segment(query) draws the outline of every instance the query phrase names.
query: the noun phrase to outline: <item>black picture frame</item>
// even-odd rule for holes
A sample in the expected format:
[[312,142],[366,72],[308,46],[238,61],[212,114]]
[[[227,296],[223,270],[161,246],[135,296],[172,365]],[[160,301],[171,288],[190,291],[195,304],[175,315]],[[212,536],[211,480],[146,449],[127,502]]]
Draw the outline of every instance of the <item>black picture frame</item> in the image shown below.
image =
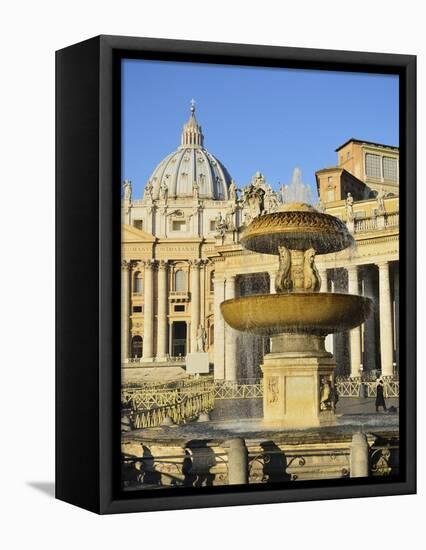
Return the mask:
[[[339,51],[112,36],[99,36],[56,52],[56,498],[101,514],[174,509],[405,494],[416,493],[416,56],[408,55]],[[119,295],[120,281],[120,108],[119,62],[122,57],[228,64],[398,74],[400,78],[400,180],[405,189],[400,198],[401,363],[404,367],[400,391],[401,473],[394,481],[379,479],[347,479],[344,484],[331,480],[291,484],[236,486],[139,492],[122,494],[119,487],[120,403]]]

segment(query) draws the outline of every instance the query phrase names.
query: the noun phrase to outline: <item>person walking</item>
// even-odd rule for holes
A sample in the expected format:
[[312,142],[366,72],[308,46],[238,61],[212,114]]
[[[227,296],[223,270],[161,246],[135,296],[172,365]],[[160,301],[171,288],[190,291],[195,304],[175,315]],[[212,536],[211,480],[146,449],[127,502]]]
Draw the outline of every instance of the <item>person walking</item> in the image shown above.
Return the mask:
[[379,408],[381,406],[386,413],[387,409],[384,396],[384,383],[381,377],[377,380],[376,391],[376,398],[375,402],[376,412],[378,412]]
[[339,398],[337,390],[335,385],[334,383],[331,387],[329,399],[331,404],[332,409],[335,413],[337,403],[339,400]]

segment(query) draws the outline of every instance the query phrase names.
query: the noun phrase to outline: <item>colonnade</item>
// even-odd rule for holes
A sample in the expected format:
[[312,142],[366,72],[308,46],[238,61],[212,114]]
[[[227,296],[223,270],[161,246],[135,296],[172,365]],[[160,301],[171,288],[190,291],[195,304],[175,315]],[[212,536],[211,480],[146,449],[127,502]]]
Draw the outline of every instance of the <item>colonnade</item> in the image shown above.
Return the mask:
[[[168,336],[168,330],[169,317],[168,312],[170,263],[163,260],[147,260],[138,262],[122,261],[121,294],[121,356],[122,362],[126,362],[131,355],[131,333],[130,328],[132,281],[132,274],[139,270],[144,270],[143,309],[143,353],[142,360],[148,362],[155,361],[166,361],[170,354]],[[191,305],[190,326],[189,351],[195,351],[197,347],[197,331],[201,321],[201,311],[205,309],[201,307],[201,285],[200,280],[201,268],[205,263],[200,259],[189,261],[190,271],[190,291]],[[156,348],[155,343],[154,332],[156,333]]]
[[[169,269],[170,265],[167,261],[148,260],[144,262],[144,314],[143,361],[165,361],[170,354],[168,336]],[[231,381],[238,380],[238,332],[225,323],[220,310],[220,305],[224,300],[236,297],[236,274],[226,275],[218,273],[214,279],[214,373],[216,378]],[[393,308],[391,290],[390,261],[372,264],[377,271],[378,287],[378,307],[380,351],[381,372],[383,376],[394,376],[394,351],[397,347],[394,333],[397,322]],[[347,284],[345,289],[334,282],[333,271],[319,266],[319,270],[322,281],[321,292],[346,291],[352,294],[363,294],[372,296],[374,286],[365,275],[365,266],[350,265],[346,268]],[[191,302],[190,317],[189,351],[197,351],[197,330],[203,317],[201,286],[202,260],[198,259],[189,262],[190,272],[190,298]],[[122,359],[124,363],[130,355],[130,329],[132,274],[136,267],[133,262],[122,262],[121,339]],[[349,332],[350,376],[357,377],[362,374],[363,362],[363,352],[369,355],[368,338],[372,338],[373,350],[375,334],[370,334],[374,321],[370,319],[368,329],[357,327]],[[333,353],[333,338],[329,336],[326,340],[326,348]],[[275,292],[274,285],[275,273],[270,272],[270,293]],[[156,329],[156,347],[154,339],[154,322]],[[154,303],[154,293],[157,304],[156,309]],[[142,269],[139,261],[137,269]]]
[[[390,262],[383,261],[373,265],[378,272],[378,288],[379,322],[380,348],[380,364],[376,367],[381,370],[382,376],[394,376],[394,351],[396,347],[394,330],[395,316],[392,310],[392,300],[390,278]],[[367,347],[367,339],[372,338],[374,344],[375,334],[371,334],[360,326],[350,330],[349,338],[350,346],[350,377],[358,377],[362,374],[363,362],[363,349],[367,354],[373,350]],[[368,276],[362,280],[366,284],[361,284],[361,271],[364,266],[351,265],[346,268],[347,276],[347,292],[351,294],[359,294],[362,287],[364,295],[375,298],[371,282]],[[326,269],[320,267],[319,271],[322,281],[321,292],[328,292],[328,274]],[[328,351],[333,352],[332,345],[329,338],[326,344]],[[370,327],[374,323],[374,319],[369,319]],[[334,282],[331,278],[331,284],[334,288]],[[374,311],[370,316],[374,317]]]

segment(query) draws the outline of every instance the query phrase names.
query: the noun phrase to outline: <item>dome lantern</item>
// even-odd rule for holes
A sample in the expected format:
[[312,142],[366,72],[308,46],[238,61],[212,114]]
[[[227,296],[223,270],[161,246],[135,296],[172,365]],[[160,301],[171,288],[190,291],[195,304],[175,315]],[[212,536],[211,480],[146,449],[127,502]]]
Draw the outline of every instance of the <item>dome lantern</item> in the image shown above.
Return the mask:
[[204,138],[201,126],[197,122],[195,115],[195,100],[191,99],[191,114],[188,122],[184,125],[181,138],[181,147],[203,147]]

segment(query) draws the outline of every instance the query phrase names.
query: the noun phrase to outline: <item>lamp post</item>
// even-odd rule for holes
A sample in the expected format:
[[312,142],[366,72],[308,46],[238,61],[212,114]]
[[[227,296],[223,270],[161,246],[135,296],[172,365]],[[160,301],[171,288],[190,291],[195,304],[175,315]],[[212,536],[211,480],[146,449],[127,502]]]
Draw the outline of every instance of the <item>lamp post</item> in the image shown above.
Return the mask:
[[366,398],[366,394],[365,387],[363,380],[363,364],[361,363],[359,368],[360,376],[360,398],[362,399]]

